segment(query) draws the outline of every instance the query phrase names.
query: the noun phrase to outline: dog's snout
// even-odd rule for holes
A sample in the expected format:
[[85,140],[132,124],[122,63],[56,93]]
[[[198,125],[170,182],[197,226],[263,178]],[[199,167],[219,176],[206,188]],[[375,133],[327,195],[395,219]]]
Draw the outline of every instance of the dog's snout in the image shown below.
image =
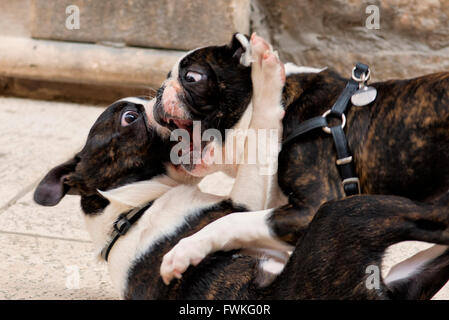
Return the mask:
[[166,81],[163,87],[158,90],[157,96],[157,100],[155,108],[158,109],[158,113],[160,117],[159,122],[162,122],[162,124],[168,124],[170,119],[186,119],[189,117],[182,105],[183,105],[180,97],[182,94],[182,90],[177,80],[171,80]]

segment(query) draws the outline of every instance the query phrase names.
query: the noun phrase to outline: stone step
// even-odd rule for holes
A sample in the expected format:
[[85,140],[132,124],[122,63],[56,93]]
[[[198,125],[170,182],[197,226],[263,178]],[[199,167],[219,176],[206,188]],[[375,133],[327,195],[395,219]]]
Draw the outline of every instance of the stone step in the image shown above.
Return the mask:
[[109,103],[117,98],[129,95],[142,94],[149,94],[158,88],[175,62],[183,55],[185,51],[148,49],[132,47],[117,47],[94,44],[61,41],[41,40],[17,37],[8,37],[2,36],[0,40],[0,95],[12,95],[46,99],[65,100],[79,102],[88,102]]

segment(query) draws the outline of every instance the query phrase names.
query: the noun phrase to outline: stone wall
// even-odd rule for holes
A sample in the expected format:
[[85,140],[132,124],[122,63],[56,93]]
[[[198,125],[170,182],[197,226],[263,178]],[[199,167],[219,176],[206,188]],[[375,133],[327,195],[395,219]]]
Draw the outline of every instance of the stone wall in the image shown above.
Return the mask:
[[[171,64],[185,51],[201,46],[227,43],[234,32],[250,33],[254,31],[269,39],[280,52],[282,60],[315,67],[330,66],[348,77],[354,62],[367,62],[372,68],[373,80],[413,77],[441,70],[449,71],[449,0],[166,0],[162,1],[154,0],[0,0],[0,93],[51,99],[82,101],[90,97],[96,101],[110,101],[122,95],[131,95],[140,92],[150,92],[149,87],[157,88],[165,77]],[[67,16],[66,7],[76,5],[80,12],[80,29],[70,29],[66,27]],[[366,7],[374,4],[380,9],[379,29],[368,29],[365,24],[368,17]]]
[[[113,0],[109,1],[89,0],[32,0],[33,17],[32,26],[32,34],[33,38],[98,43],[112,42],[130,46],[185,50],[189,50],[196,47],[210,45],[229,41],[231,35],[236,31],[249,33],[250,15],[250,0],[166,0],[162,1],[154,0]],[[65,9],[70,6],[77,6],[79,10],[80,24],[79,29],[69,29],[65,27],[67,17]]]
[[[443,70],[449,71],[449,0],[315,0],[311,1],[297,0],[253,0],[252,30],[268,37],[279,50],[283,59],[301,64],[318,67],[327,66],[333,67],[342,73],[348,75],[354,63],[358,61],[367,63],[372,67],[374,80],[419,76],[426,73]],[[380,30],[366,28],[366,20],[370,15],[365,12],[367,5],[378,5],[380,16]]]

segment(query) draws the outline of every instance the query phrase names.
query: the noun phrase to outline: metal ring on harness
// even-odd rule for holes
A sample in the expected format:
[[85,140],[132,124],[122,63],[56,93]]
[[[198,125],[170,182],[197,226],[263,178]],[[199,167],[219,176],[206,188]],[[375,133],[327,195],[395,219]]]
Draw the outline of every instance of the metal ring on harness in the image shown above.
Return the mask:
[[370,78],[370,73],[371,73],[369,68],[368,67],[367,73],[362,73],[360,78],[356,77],[355,73],[356,69],[356,67],[355,66],[352,70],[352,79],[357,82],[359,83],[363,83],[368,81]]
[[[341,122],[342,120],[341,128],[344,129],[346,124],[346,117],[344,113],[342,113],[341,116]],[[331,129],[327,126],[323,127],[322,126],[322,130],[327,133],[330,134],[331,134]],[[322,117],[325,118],[330,114],[332,110],[330,108],[329,110],[324,113],[323,113]]]

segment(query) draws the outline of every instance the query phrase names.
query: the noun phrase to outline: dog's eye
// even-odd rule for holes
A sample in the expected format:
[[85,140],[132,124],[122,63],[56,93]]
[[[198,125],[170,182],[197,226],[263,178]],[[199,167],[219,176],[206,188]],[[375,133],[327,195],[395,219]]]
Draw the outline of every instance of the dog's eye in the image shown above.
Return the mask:
[[188,71],[185,76],[185,80],[188,82],[197,82],[203,79],[203,75],[197,72],[192,71]]
[[131,111],[127,111],[122,115],[121,124],[123,126],[127,126],[134,122],[134,121],[138,119],[139,116],[137,112]]

